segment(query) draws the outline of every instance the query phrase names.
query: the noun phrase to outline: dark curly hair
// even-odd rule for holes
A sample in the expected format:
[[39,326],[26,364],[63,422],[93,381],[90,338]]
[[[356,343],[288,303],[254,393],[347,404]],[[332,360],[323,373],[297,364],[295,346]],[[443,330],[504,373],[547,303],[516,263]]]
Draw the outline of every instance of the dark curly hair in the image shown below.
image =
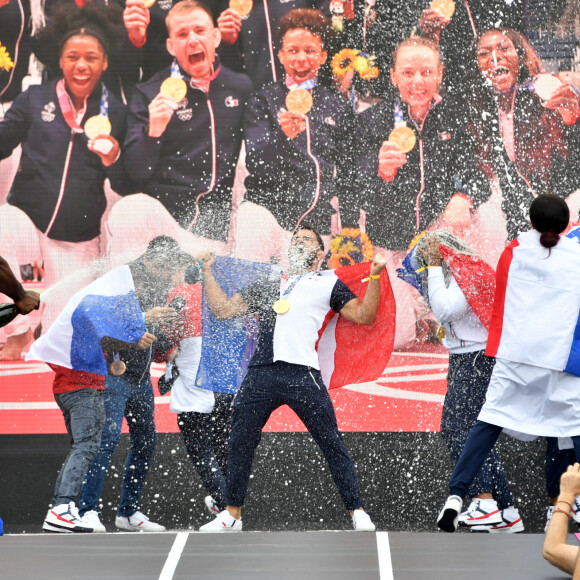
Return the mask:
[[124,31],[121,7],[116,5],[96,5],[89,3],[81,7],[73,3],[64,2],[58,5],[48,20],[46,28],[39,33],[36,40],[34,50],[36,57],[52,72],[58,71],[61,52],[67,40],[76,35],[91,36],[97,39],[103,50],[110,57],[116,50]]
[[296,29],[304,29],[309,31],[321,39],[323,47],[325,48],[334,35],[329,18],[321,10],[305,9],[293,9],[280,19],[279,24],[280,38],[283,38],[288,31]]

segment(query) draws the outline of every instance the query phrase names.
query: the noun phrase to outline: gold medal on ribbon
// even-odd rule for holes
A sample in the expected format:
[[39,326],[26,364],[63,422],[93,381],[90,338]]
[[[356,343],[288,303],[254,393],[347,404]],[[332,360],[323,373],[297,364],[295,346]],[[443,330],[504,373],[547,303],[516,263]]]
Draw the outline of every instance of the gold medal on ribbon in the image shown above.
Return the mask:
[[313,105],[313,98],[309,91],[305,89],[296,89],[289,92],[285,101],[286,107],[288,111],[304,115],[309,113]]
[[455,5],[453,0],[432,0],[430,7],[437,12],[446,19],[450,19],[453,15],[455,11]]
[[114,360],[110,365],[110,371],[112,375],[116,376],[120,376],[124,374],[126,370],[126,366],[124,362],[120,360]]
[[230,8],[239,14],[242,18],[250,14],[253,7],[253,0],[230,0],[229,4],[229,8]]
[[187,85],[185,81],[181,78],[177,77],[171,77],[164,80],[160,88],[160,94],[167,96],[171,98],[178,103],[186,96],[187,92]]
[[416,143],[416,136],[414,132],[411,128],[406,126],[402,126],[394,129],[390,134],[388,141],[396,144],[402,153],[407,153],[411,151],[414,147]]
[[446,331],[444,327],[444,326],[439,325],[436,331],[436,337],[440,342],[444,339],[446,335]]
[[84,127],[84,131],[86,135],[89,139],[94,139],[100,135],[110,135],[112,129],[111,124],[108,118],[102,115],[96,115],[89,118],[85,123]]
[[541,100],[546,101],[550,100],[559,87],[562,85],[562,81],[551,74],[547,73],[542,73],[537,75],[533,82],[533,88],[535,93]]
[[278,299],[273,305],[273,310],[278,314],[282,315],[287,313],[290,309],[290,303],[288,300],[284,299]]

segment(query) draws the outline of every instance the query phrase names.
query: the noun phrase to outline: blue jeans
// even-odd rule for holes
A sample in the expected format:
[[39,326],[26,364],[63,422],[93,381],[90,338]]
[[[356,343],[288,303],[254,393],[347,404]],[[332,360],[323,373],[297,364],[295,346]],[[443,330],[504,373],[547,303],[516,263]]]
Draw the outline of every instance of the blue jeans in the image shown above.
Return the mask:
[[63,414],[66,427],[72,447],[62,467],[57,480],[52,505],[55,506],[71,502],[76,502],[84,479],[91,464],[98,451],[101,439],[101,434],[105,421],[105,410],[103,402],[103,391],[90,388],[86,388],[55,395],[55,399]]
[[[441,432],[454,462],[457,462],[470,432],[484,403],[487,389],[496,359],[485,356],[484,350],[460,354],[450,354],[447,382],[447,391],[442,412]],[[494,447],[489,454],[469,487],[469,495],[473,497],[490,491],[501,509],[511,506],[514,502],[500,458]]]
[[334,408],[319,371],[308,367],[282,362],[269,365],[250,367],[235,398],[228,461],[226,503],[234,507],[243,506],[255,450],[261,438],[261,431],[273,411],[279,407],[286,404],[298,415],[320,448],[329,466],[331,474],[347,510],[355,510],[363,506],[354,464],[346,449],[337,424]]
[[108,375],[105,382],[104,404],[106,415],[106,422],[103,430],[100,449],[89,470],[81,493],[79,514],[83,514],[88,511],[98,511],[98,502],[101,495],[104,479],[113,453],[120,439],[123,416],[127,419],[130,434],[131,446],[125,463],[121,499],[118,509],[119,516],[128,517],[140,509],[140,499],[155,448],[157,435],[154,420],[154,396],[150,377],[135,387],[122,378]]

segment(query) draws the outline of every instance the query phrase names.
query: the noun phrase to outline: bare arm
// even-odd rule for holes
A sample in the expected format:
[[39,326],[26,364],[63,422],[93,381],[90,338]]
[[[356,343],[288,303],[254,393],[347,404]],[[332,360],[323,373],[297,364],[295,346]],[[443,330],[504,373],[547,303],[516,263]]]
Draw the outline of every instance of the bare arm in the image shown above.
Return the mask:
[[[380,279],[371,278],[368,288],[363,300],[355,299],[348,302],[340,311],[340,315],[352,322],[365,325],[371,325],[375,322],[380,302]],[[376,254],[370,272],[370,276],[378,276],[384,268],[386,264],[386,258],[380,254]]]
[[580,580],[580,566],[577,566],[579,558],[580,548],[566,543],[568,533],[569,513],[577,495],[580,495],[580,464],[576,463],[568,468],[567,472],[562,475],[560,486],[560,491],[554,512],[547,530],[543,548],[543,557],[556,567],[570,574],[574,574],[574,580]]
[[26,315],[33,310],[39,308],[40,300],[40,296],[37,292],[29,291],[25,291],[18,279],[14,275],[8,264],[4,259],[0,257],[0,291],[11,298],[22,314]]
[[212,269],[214,262],[214,256],[207,252],[197,256],[198,261],[203,261],[203,274],[205,291],[208,304],[214,316],[218,319],[226,319],[245,315],[248,311],[248,307],[239,293],[234,294],[231,299],[228,297],[214,278]]
[[109,352],[129,349],[146,350],[158,339],[153,334],[145,332],[137,343],[130,343],[108,337],[104,337],[101,341],[101,346],[104,351]]

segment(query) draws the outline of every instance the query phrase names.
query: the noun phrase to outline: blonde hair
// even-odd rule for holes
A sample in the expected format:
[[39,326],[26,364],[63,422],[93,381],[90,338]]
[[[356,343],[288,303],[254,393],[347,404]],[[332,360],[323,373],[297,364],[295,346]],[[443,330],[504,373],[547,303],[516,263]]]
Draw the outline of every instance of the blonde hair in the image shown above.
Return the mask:
[[441,52],[438,44],[427,38],[413,35],[398,43],[393,53],[393,68],[395,67],[398,54],[401,49],[409,47],[426,47],[432,50],[437,55],[439,63],[439,66],[443,66]]
[[166,16],[165,21],[168,32],[169,34],[171,23],[174,18],[197,10],[201,10],[209,16],[212,25],[214,25],[214,20],[210,9],[204,4],[196,0],[182,0],[173,6]]

